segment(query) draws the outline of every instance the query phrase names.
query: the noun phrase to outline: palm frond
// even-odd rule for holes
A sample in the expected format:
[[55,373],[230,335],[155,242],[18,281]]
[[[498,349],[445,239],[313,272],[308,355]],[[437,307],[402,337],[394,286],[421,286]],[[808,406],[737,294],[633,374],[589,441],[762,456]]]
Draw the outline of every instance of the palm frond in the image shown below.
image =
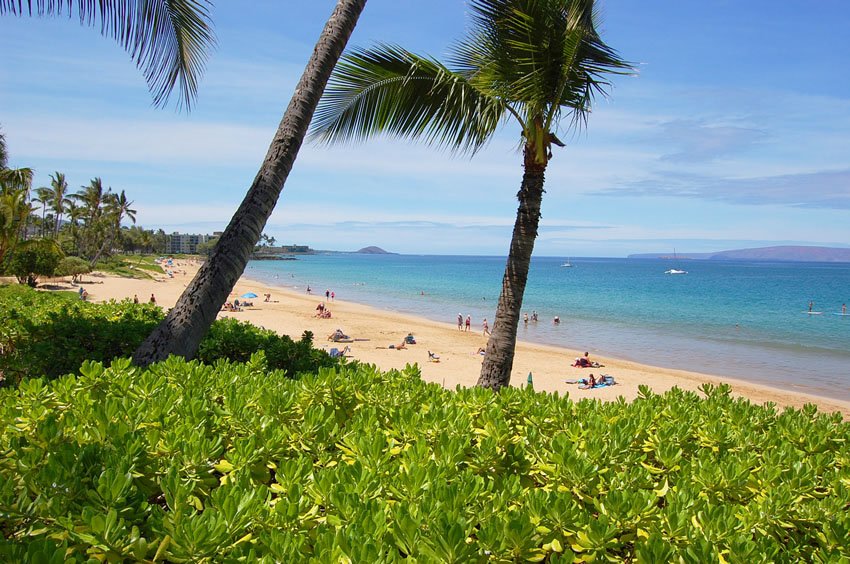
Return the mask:
[[577,116],[584,116],[594,95],[603,94],[610,84],[605,77],[612,74],[629,74],[632,67],[602,41],[596,30],[594,0],[471,0],[472,26],[469,39],[454,48],[452,62],[480,90],[523,106],[527,116],[546,114],[547,129],[563,110]]
[[179,91],[178,107],[190,107],[197,93],[198,81],[204,70],[207,57],[207,50],[215,44],[210,15],[211,0],[0,0],[0,15],[59,16],[66,14],[71,18],[75,7],[81,24],[93,27],[99,22],[101,34],[114,39],[128,52],[143,73],[153,96],[155,106],[164,106],[176,85]]
[[473,153],[485,145],[505,114],[506,105],[503,101],[478,91],[462,74],[454,72],[437,61],[419,56],[395,46],[380,45],[368,50],[356,50],[341,58],[315,114],[311,137],[324,142],[361,141],[380,132],[398,137],[423,139],[427,144]]
[[0,171],[6,168],[8,164],[8,154],[6,145],[5,134],[0,130]]
[[27,195],[31,187],[34,173],[31,168],[26,167],[15,169],[6,169],[0,170],[0,191],[24,191]]

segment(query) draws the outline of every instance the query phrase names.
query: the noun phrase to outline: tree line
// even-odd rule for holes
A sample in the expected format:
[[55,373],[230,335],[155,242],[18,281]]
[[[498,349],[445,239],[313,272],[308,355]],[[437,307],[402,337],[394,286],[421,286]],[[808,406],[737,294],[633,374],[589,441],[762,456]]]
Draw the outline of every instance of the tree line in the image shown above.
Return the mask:
[[[72,191],[65,174],[57,171],[50,175],[50,185],[32,188],[33,172],[31,168],[9,168],[6,136],[0,130],[0,272],[17,276],[23,282],[34,283],[38,275],[74,275],[94,270],[100,260],[118,253],[165,253],[168,238],[163,230],[148,230],[136,225],[136,211],[124,190],[118,192],[106,187],[100,177],[95,177],[76,191]],[[134,224],[128,227],[121,225],[126,222]]]

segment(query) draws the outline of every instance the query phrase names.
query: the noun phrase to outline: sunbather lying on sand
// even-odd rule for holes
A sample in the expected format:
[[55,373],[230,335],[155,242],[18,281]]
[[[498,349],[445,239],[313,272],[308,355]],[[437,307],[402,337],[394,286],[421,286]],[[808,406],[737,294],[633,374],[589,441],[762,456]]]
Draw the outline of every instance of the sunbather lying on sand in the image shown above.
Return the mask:
[[616,385],[615,379],[609,375],[601,375],[597,378],[591,373],[588,378],[583,378],[576,380],[566,380],[565,383],[579,384],[579,389],[587,389],[610,386]]
[[329,335],[328,336],[328,340],[335,342],[339,342],[348,341],[352,339],[347,335],[339,328]]

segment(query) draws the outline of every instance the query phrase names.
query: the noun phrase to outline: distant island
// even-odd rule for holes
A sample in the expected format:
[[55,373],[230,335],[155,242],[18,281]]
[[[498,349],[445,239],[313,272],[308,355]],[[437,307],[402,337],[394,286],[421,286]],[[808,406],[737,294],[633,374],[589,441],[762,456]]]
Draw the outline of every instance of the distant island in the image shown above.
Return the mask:
[[627,255],[629,259],[671,259],[710,260],[790,261],[799,262],[850,262],[850,248],[842,248],[811,246],[774,246],[768,247],[720,251],[711,253],[678,253],[674,256],[669,253],[648,253]]
[[375,246],[368,246],[355,251],[355,253],[360,254],[396,254],[394,253],[390,253],[379,247]]

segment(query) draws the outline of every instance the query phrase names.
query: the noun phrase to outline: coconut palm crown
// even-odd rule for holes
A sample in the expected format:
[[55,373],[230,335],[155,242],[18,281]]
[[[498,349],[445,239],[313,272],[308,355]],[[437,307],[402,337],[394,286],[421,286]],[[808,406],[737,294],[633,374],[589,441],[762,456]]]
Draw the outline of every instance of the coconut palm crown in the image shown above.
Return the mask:
[[597,31],[594,0],[470,0],[472,24],[467,38],[453,48],[447,65],[391,45],[379,45],[371,49],[359,49],[344,57],[337,67],[314,120],[313,138],[326,143],[357,141],[382,133],[404,138],[424,139],[427,143],[472,155],[487,143],[501,124],[514,120],[521,128],[525,172],[518,195],[519,205],[495,320],[478,384],[496,390],[510,382],[516,335],[528,271],[539,222],[545,170],[552,156],[551,145],[564,146],[555,134],[559,127],[569,128],[584,125],[594,96],[605,93],[610,84],[607,76],[632,73],[632,67],[602,41]]
[[204,69],[208,50],[215,42],[210,16],[210,0],[74,0],[0,0],[0,15],[37,16],[73,16],[75,6],[81,24],[93,27],[98,24],[103,35],[114,39],[128,52],[144,75],[157,106],[163,106],[176,85],[179,90],[178,106],[190,107],[197,91],[198,81]]

